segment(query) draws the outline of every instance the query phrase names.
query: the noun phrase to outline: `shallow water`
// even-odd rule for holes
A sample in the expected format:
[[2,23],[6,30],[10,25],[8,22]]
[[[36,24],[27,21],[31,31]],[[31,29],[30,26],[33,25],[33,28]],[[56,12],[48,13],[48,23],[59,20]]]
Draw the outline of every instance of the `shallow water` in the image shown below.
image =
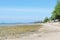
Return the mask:
[[6,24],[0,24],[0,26],[11,26],[22,25],[40,25],[40,23],[34,24],[29,24],[31,23],[26,24],[22,24],[16,23],[17,24],[13,23],[15,24],[11,23],[10,24],[8,23]]

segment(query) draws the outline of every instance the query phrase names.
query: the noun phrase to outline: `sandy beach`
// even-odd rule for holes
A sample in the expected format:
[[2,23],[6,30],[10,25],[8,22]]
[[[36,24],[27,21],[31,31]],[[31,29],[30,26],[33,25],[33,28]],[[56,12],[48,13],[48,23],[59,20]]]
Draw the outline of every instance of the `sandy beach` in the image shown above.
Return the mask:
[[20,37],[14,38],[10,37],[12,38],[0,39],[3,40],[60,40],[60,27],[59,23],[44,23],[46,24],[42,24],[42,28],[41,28],[34,32],[30,32],[23,34],[20,35]]

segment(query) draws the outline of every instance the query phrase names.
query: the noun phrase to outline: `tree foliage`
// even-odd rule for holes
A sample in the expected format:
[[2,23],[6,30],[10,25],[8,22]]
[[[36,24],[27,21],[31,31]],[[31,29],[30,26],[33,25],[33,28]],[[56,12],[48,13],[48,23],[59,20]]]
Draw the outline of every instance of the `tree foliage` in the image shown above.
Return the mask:
[[51,19],[55,20],[56,19],[60,20],[60,0],[58,0],[57,3],[57,4],[53,12],[52,13]]
[[44,23],[49,21],[49,19],[50,18],[46,17],[43,22],[44,22]]

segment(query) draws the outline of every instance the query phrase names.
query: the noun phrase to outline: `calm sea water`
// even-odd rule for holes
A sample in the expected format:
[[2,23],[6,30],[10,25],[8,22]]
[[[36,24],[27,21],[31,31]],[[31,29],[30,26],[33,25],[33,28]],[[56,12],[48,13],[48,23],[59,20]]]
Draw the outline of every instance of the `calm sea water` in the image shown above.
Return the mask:
[[10,23],[12,24],[0,24],[0,26],[11,26],[22,25],[39,25],[41,23],[33,24],[28,23],[26,24],[22,24],[16,23],[18,24],[14,24]]

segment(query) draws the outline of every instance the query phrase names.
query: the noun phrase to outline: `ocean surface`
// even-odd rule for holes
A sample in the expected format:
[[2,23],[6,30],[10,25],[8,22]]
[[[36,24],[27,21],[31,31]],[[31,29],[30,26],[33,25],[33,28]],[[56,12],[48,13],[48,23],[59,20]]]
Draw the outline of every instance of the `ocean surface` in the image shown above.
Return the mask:
[[8,23],[4,24],[0,24],[0,26],[11,26],[22,25],[39,25],[41,23],[28,23],[24,24],[14,23]]

